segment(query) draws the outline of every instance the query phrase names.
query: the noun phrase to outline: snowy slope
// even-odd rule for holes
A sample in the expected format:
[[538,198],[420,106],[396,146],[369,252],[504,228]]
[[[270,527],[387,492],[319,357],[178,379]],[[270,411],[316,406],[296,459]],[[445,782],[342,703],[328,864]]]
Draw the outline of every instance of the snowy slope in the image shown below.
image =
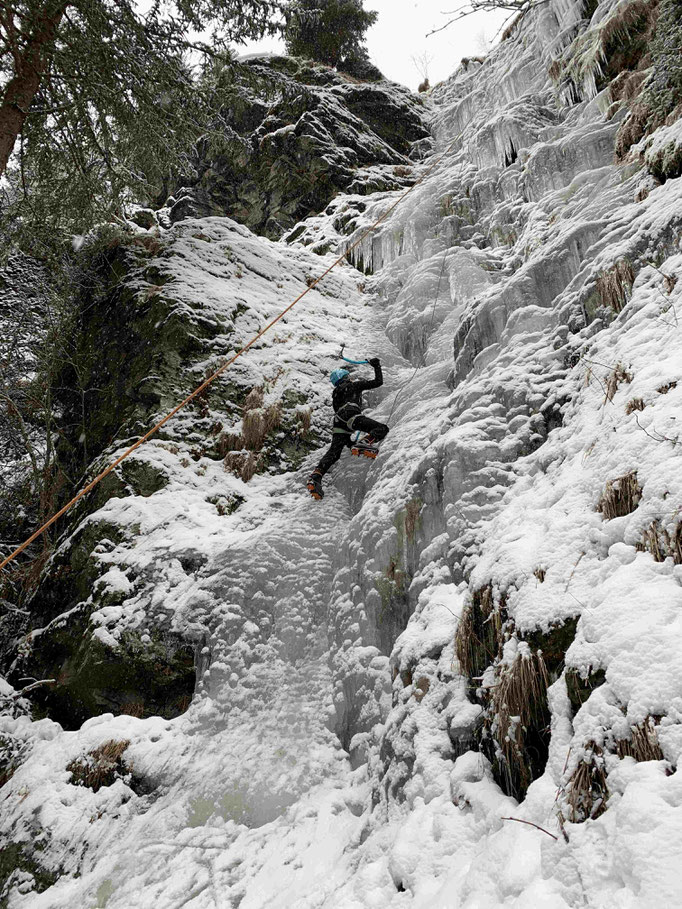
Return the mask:
[[[313,408],[319,434],[331,416],[327,378],[341,339],[356,353],[381,356],[388,382],[371,400],[373,415],[392,424],[378,461],[363,465],[346,456],[325,482],[326,499],[316,504],[305,495],[304,479],[320,453],[312,452],[298,470],[264,472],[246,483],[209,457],[191,460],[191,415],[178,418],[165,440],[150,443],[140,456],[164,471],[170,482],[152,495],[114,498],[89,519],[136,531],[101,548],[90,633],[111,647],[127,633],[169,628],[195,642],[200,666],[196,692],[187,710],[172,720],[103,714],[68,732],[48,718],[2,717],[0,733],[21,755],[3,791],[2,837],[23,846],[7,891],[11,909],[67,907],[292,907],[461,909],[676,906],[682,901],[682,790],[676,770],[682,743],[682,662],[677,644],[682,603],[680,408],[681,178],[654,186],[638,160],[613,165],[613,146],[622,113],[607,120],[603,95],[562,107],[547,73],[549,64],[587,25],[569,0],[555,0],[536,9],[482,64],[469,63],[433,92],[433,131],[442,160],[353,259],[324,280],[237,369],[244,388],[266,382],[266,405],[294,387]],[[332,261],[305,248],[331,240],[342,249],[396,197],[338,196],[323,215],[306,221],[295,243],[273,243],[224,218],[181,222],[172,229],[164,262],[177,300],[219,316],[245,304],[233,331],[215,340],[216,359],[247,338]],[[126,742],[127,773],[97,791],[74,784],[67,766],[111,739]],[[595,11],[595,23],[618,7],[606,2]],[[240,263],[238,291],[226,246]],[[230,514],[215,505],[222,498],[238,505]]]

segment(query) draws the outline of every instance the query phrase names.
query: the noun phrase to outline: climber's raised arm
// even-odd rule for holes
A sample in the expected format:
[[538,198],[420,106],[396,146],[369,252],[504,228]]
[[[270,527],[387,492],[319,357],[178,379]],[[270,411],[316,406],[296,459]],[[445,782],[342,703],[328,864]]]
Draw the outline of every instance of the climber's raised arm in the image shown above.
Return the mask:
[[380,387],[383,385],[383,375],[379,358],[374,357],[367,362],[374,368],[374,379],[370,380],[353,380],[355,385],[359,386],[363,390],[368,390]]

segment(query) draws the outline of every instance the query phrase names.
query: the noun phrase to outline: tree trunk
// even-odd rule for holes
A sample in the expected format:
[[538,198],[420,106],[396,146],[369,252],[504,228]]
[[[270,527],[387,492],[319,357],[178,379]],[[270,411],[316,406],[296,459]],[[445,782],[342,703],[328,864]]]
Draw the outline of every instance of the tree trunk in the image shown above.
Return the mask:
[[4,173],[18,135],[22,130],[29,109],[38,90],[42,79],[48,68],[55,41],[57,30],[66,10],[72,0],[49,0],[36,18],[34,26],[19,57],[13,76],[7,85],[0,107],[0,176]]

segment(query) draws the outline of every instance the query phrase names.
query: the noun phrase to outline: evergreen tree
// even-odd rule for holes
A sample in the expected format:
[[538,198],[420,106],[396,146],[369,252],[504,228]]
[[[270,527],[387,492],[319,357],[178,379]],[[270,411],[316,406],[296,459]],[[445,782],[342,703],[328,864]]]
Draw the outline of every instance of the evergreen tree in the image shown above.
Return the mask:
[[286,13],[285,35],[287,52],[294,56],[306,57],[335,67],[339,67],[359,61],[367,61],[367,53],[362,43],[366,32],[378,17],[378,13],[364,10],[361,0],[293,0]]
[[[155,199],[186,168],[192,144],[206,130],[220,107],[209,82],[195,79],[187,60],[229,62],[228,43],[258,37],[281,29],[276,16],[282,0],[155,0],[145,13],[134,0],[18,0],[10,5],[0,2],[0,173],[7,177],[0,191],[0,211],[6,224],[45,223],[82,230],[118,210],[126,200]],[[190,36],[212,28],[211,46],[190,40]]]

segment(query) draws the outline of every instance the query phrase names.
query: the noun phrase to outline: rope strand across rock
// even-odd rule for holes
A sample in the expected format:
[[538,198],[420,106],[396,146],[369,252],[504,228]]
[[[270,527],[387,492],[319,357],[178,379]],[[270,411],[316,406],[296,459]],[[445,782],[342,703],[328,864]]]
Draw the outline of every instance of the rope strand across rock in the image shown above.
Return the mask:
[[444,151],[407,190],[403,193],[381,214],[365,232],[345,249],[329,267],[313,281],[284,309],[232,356],[222,364],[192,392],[100,473],[8,556],[0,564],[0,570],[4,569],[20,554],[105,478],[179,412],[189,404],[276,324],[307,294],[312,290],[380,225],[401,203],[407,196],[429,176],[460,138],[461,132],[447,147]]

